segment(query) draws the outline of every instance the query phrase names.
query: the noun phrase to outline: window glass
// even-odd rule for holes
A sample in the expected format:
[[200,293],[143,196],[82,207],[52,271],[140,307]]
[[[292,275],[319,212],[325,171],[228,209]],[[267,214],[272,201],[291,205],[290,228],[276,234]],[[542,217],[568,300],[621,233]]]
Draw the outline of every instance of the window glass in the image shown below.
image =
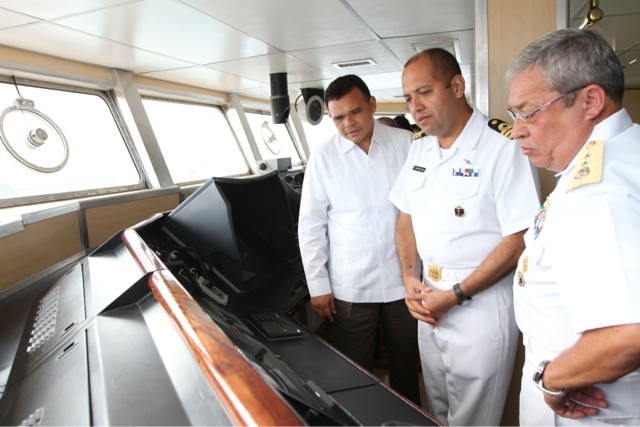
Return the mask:
[[214,176],[231,176],[247,174],[249,170],[240,148],[226,118],[219,107],[145,98],[143,102],[157,140],[173,180],[177,184],[196,182],[208,179]]
[[273,124],[270,113],[260,113],[246,112],[247,119],[261,155],[264,160],[277,158],[290,157],[293,165],[301,165],[301,160],[285,124]]
[[319,124],[314,126],[303,120],[302,121],[303,127],[305,134],[310,153],[312,153],[318,145],[325,141],[334,135],[338,133],[337,129],[329,116],[325,115]]
[[96,91],[76,92],[38,87],[18,86],[19,93],[14,84],[0,82],[0,109],[2,116],[3,143],[0,143],[0,168],[2,175],[0,182],[0,206],[9,206],[28,203],[16,199],[29,197],[29,203],[120,191],[143,186],[140,175],[120,129],[109,106],[108,99]]

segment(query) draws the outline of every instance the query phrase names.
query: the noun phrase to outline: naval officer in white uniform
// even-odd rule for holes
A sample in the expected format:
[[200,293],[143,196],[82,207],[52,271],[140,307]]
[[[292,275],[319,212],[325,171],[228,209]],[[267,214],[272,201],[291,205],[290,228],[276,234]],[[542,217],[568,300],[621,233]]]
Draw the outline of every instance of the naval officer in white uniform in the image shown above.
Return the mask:
[[513,137],[521,139],[522,150],[536,166],[557,172],[557,186],[535,216],[525,237],[526,249],[519,261],[514,283],[515,310],[526,348],[520,403],[520,425],[640,425],[640,126],[633,124],[622,104],[624,85],[623,71],[617,56],[604,38],[594,32],[569,29],[548,34],[525,48],[506,73],[510,84],[509,107],[514,120]]
[[[511,283],[512,273],[524,245],[522,237],[539,202],[530,165],[519,149],[518,144],[507,137],[511,126],[498,120],[489,120],[466,103],[465,84],[456,59],[444,49],[432,49],[417,54],[406,64],[402,78],[404,95],[414,119],[424,132],[413,141],[408,157],[389,198],[400,209],[396,238],[409,309],[418,321],[420,353],[430,412],[446,425],[499,425],[512,373],[517,341],[517,328],[514,320]],[[418,254],[424,264],[423,282],[415,276]]]

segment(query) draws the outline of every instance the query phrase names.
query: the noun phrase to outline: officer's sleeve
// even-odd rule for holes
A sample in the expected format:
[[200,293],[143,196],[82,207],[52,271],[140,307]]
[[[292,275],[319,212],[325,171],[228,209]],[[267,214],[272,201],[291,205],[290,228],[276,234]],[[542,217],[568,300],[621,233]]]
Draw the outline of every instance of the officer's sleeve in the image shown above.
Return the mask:
[[327,230],[329,201],[319,167],[315,160],[316,155],[312,155],[305,171],[298,224],[298,236],[302,261],[310,294],[312,297],[332,293],[327,265],[329,258],[329,242]]
[[[566,199],[565,221],[557,227],[555,237],[558,250],[549,254],[553,267],[557,272],[560,295],[567,310],[576,334],[589,330],[624,324],[640,323],[640,269],[637,264],[640,257],[640,228],[637,223],[640,216],[640,202],[637,197],[637,185],[631,184],[635,179],[612,179],[617,171],[607,170],[609,177],[608,182],[587,185],[571,190]],[[563,187],[557,191],[566,191]],[[552,203],[549,209],[556,207]]]

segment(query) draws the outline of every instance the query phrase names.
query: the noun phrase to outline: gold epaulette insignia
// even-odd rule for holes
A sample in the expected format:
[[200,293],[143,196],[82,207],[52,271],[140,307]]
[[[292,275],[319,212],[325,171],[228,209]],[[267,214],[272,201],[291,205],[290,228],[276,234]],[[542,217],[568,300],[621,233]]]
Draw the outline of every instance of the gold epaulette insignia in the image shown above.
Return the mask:
[[420,131],[413,136],[413,140],[416,140],[423,137],[427,136],[425,132],[424,131]]
[[600,140],[588,142],[580,153],[568,186],[565,192],[568,192],[577,187],[588,184],[601,182],[604,156],[604,142]]
[[513,125],[510,124],[499,119],[490,119],[488,122],[488,126],[492,129],[506,137],[512,139],[512,133]]

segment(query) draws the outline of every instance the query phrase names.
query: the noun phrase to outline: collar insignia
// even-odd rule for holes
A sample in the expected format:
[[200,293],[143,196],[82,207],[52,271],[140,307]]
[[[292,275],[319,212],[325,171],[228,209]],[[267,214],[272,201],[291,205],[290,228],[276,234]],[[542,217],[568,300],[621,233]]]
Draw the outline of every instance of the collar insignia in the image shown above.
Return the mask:
[[580,153],[566,192],[568,192],[577,187],[588,184],[601,182],[604,154],[604,142],[600,140],[588,142]]

